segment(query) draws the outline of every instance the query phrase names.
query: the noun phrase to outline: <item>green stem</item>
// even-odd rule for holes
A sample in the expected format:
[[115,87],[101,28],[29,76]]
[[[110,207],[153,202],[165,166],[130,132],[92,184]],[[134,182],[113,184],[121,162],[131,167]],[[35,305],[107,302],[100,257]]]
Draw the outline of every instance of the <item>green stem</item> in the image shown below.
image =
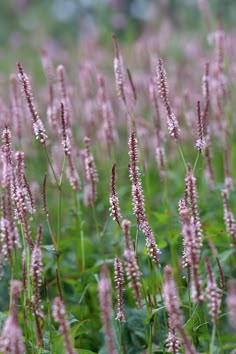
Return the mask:
[[200,154],[201,154],[199,150],[194,164],[193,170],[192,174],[193,172],[193,176],[199,159]]
[[57,244],[59,248],[59,244],[61,237],[61,206],[62,200],[61,196],[62,190],[62,182],[64,171],[66,159],[66,158],[64,155],[63,163],[62,167],[59,181],[58,186],[59,193],[58,200],[58,217],[57,240]]
[[59,186],[59,190],[61,188],[63,176],[65,167],[66,159],[66,155],[64,155],[64,157],[62,167],[60,177],[59,184],[58,188]]
[[188,170],[186,162],[181,148],[178,142],[177,141],[177,146],[182,160],[185,168],[187,172],[187,170]]
[[139,233],[139,229],[137,226],[135,241],[135,251],[137,257],[138,247],[138,239]]
[[122,331],[122,324],[119,320],[119,328],[120,344],[120,354],[124,354],[128,353],[126,351],[124,339]]
[[215,341],[216,327],[215,323],[213,326],[211,339],[210,348],[210,354],[214,354],[215,352],[214,347],[215,349],[215,344],[214,346]]
[[55,249],[55,252],[58,253],[57,244],[54,236],[52,230],[49,218],[49,215],[48,217],[47,215],[46,220],[48,227],[49,231],[52,241],[53,244]]
[[59,188],[59,184],[58,179],[55,172],[53,167],[49,156],[45,145],[44,144],[44,149],[46,157],[50,166],[52,172],[56,183],[58,188]]
[[[162,321],[161,321],[162,319],[160,314],[158,311],[157,316],[155,316],[154,318],[157,323],[157,326],[158,332],[160,336],[160,341],[163,352],[164,353],[166,353],[165,347],[165,343],[163,338],[163,334],[161,326]],[[160,320],[159,318],[160,316]],[[157,320],[156,318],[157,317]]]
[[57,244],[59,247],[59,243],[61,238],[61,190],[59,190],[58,203],[58,212],[57,227]]
[[27,320],[29,323],[29,333],[27,330],[28,338],[29,343],[31,340],[32,349],[32,353],[35,353],[35,331],[33,327],[33,323],[34,319],[33,317],[32,310],[30,307],[30,305],[33,293],[31,279],[30,275],[31,261],[30,247],[26,242],[22,223],[20,226],[21,234],[22,238],[23,248],[25,252],[26,262],[26,275],[27,279],[26,280],[27,284],[26,288],[24,292],[24,307],[26,310],[26,316]]
[[[207,318],[208,309],[206,303],[204,305],[204,323],[206,324],[205,329],[206,327],[206,332],[208,332],[209,334],[208,323],[208,316]],[[206,344],[206,349],[208,353],[210,349],[209,336],[206,336],[205,342]]]
[[99,230],[99,226],[97,221],[96,212],[94,204],[91,205],[92,209],[92,214],[95,225],[96,235],[98,242],[98,248],[100,255],[100,256],[104,263],[105,261],[105,256],[103,250],[104,249],[99,246],[101,242],[101,237],[100,237],[101,235]]
[[131,125],[130,129],[135,131],[136,129],[136,125],[133,113],[130,111],[127,105],[128,104],[125,104],[126,112],[130,120]]
[[192,305],[191,296],[190,281],[188,281],[187,291],[188,293],[189,310],[189,314],[191,320],[192,317]]
[[152,321],[150,324],[150,328],[149,339],[148,350],[149,354],[152,354]]
[[[168,323],[166,313],[166,311],[164,311],[164,320],[165,328],[168,329]],[[163,289],[163,282],[162,275],[160,269],[158,269],[157,272],[159,273],[160,281],[162,289]],[[164,300],[163,298],[162,291],[160,291],[161,303],[162,306],[165,306]]]
[[44,284],[45,295],[47,307],[47,313],[49,329],[49,350],[53,349],[52,348],[52,337],[51,322],[52,322],[51,317],[51,310],[50,303],[48,295],[47,286],[46,282],[45,281],[43,282]]
[[222,340],[220,332],[219,327],[217,327],[217,337],[219,341],[220,347],[220,352],[223,353],[224,351],[222,343]]
[[[81,256],[82,264],[82,273],[85,269],[85,252],[84,241],[83,222],[81,216],[81,208],[79,195],[77,199],[77,195],[78,194],[74,193],[75,205],[76,211],[76,215],[77,225],[79,230],[79,234],[78,251],[78,258]],[[78,259],[78,264],[79,264],[79,260]]]
[[145,175],[145,188],[147,199],[147,200],[149,202],[145,203],[146,213],[147,211],[147,216],[149,219],[150,215],[150,194],[151,196],[150,189],[150,185],[149,174],[148,170],[145,166],[145,162],[143,162],[143,166],[145,173],[144,171]]

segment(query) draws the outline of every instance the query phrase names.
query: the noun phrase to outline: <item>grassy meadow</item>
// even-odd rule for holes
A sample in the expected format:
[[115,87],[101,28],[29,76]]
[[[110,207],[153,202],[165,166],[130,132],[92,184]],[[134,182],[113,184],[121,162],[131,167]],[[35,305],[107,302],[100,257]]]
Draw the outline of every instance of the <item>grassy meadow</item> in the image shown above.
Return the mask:
[[30,47],[15,48],[9,62],[6,53],[0,78],[1,176],[0,263],[0,352],[17,354],[26,353],[134,354],[143,353],[188,353],[233,354],[236,347],[236,218],[235,180],[236,140],[235,98],[236,66],[235,27],[224,29],[224,24],[214,16],[202,0],[200,10],[201,26],[194,31],[177,30],[167,16],[162,6],[157,25],[142,29],[136,39],[123,40],[111,32],[101,36],[96,31],[84,32],[69,50],[49,40],[37,51],[32,41],[32,59]]

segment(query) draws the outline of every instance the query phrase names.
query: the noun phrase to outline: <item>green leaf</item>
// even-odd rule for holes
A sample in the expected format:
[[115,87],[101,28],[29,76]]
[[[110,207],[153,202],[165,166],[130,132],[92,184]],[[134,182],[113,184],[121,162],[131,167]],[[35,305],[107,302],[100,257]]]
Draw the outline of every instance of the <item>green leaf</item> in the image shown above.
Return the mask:
[[227,260],[235,251],[234,249],[231,249],[220,253],[218,257],[221,264],[224,264]]
[[166,224],[167,224],[169,219],[169,215],[168,213],[152,212],[152,213],[156,218],[159,225]]
[[151,315],[148,316],[145,321],[146,324],[150,322],[157,313],[166,308],[164,307],[166,306],[162,306],[158,308],[153,310],[151,314]]
[[54,245],[42,245],[41,248],[46,250],[47,252],[55,254],[55,250]]
[[2,330],[2,328],[6,319],[8,315],[2,312],[0,312],[0,330]]
[[158,246],[161,250],[162,249],[166,247],[167,247],[168,244],[167,243],[165,240],[158,240]]
[[184,327],[186,331],[191,336],[193,331],[197,333],[197,335],[201,335],[205,330],[204,331],[204,326],[207,326],[207,322],[204,322],[204,311],[198,307],[197,306],[193,313],[191,318],[185,323]]
[[71,327],[69,332],[71,337],[71,338],[75,339],[75,337],[83,333],[86,333],[87,329],[83,327],[85,323],[89,322],[89,320],[85,320],[76,324]]

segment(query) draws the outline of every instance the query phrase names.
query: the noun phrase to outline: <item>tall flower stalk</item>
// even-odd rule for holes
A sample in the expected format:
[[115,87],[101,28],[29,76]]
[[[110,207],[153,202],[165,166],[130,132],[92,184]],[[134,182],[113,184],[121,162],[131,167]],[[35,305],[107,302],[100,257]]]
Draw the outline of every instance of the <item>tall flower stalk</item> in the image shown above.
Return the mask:
[[234,216],[230,208],[228,194],[228,190],[225,189],[221,191],[221,192],[223,200],[224,215],[224,219],[226,228],[226,230],[231,237],[232,239],[233,245],[236,246],[236,224]]
[[58,297],[54,299],[53,304],[53,317],[55,321],[59,324],[59,330],[61,333],[63,337],[64,345],[66,353],[67,354],[75,354],[75,352],[72,347],[71,341],[69,335],[69,326],[68,322],[66,318],[66,311],[65,306],[62,301],[59,297]]
[[208,277],[208,280],[206,290],[206,296],[209,302],[208,307],[209,305],[209,313],[211,317],[213,323],[216,324],[219,317],[220,312],[220,308],[222,296],[222,292],[220,288],[218,288],[212,268],[208,257],[205,258],[206,269]]
[[23,339],[22,331],[19,325],[18,320],[18,311],[17,306],[20,295],[21,289],[21,283],[16,280],[11,280],[11,302],[10,313],[6,320],[1,334],[0,341],[0,349],[1,353],[5,354],[12,353],[17,354],[21,354],[25,353],[25,347]]
[[116,164],[113,164],[112,169],[111,179],[110,188],[110,196],[109,198],[110,206],[109,210],[112,217],[114,221],[116,221],[120,226],[120,221],[122,218],[121,211],[120,213],[119,201],[118,196],[116,190]]
[[170,104],[169,99],[169,93],[167,79],[166,72],[164,68],[163,62],[161,58],[159,58],[157,63],[156,70],[157,86],[159,93],[160,96],[163,102],[167,115],[167,127],[169,134],[173,137],[178,141],[180,133],[180,130],[178,121],[176,116]]
[[124,282],[123,273],[123,267],[122,263],[118,257],[116,257],[114,261],[114,277],[116,285],[118,301],[117,299],[117,312],[116,319],[121,322],[125,322],[125,316],[123,306],[123,290],[124,292],[123,286]]
[[31,274],[33,286],[33,298],[32,300],[33,306],[35,310],[35,314],[40,317],[42,317],[42,313],[40,295],[40,287],[42,283],[42,258],[41,247],[40,242],[41,244],[42,229],[42,225],[39,225],[38,230],[36,241],[34,247],[32,251],[31,264]]
[[34,101],[31,85],[28,77],[24,71],[23,67],[21,63],[17,63],[18,71],[18,77],[20,81],[22,87],[22,91],[24,95],[26,103],[28,107],[33,123],[33,128],[36,139],[40,141],[42,144],[46,144],[47,137],[45,129],[43,123],[39,117]]
[[100,277],[98,285],[98,291],[101,314],[101,317],[104,329],[105,339],[107,350],[109,354],[117,354],[117,350],[116,350],[114,342],[112,329],[111,325],[112,313],[112,306],[111,289],[111,285],[108,273],[108,269],[106,265],[103,265],[101,269]]
[[[169,330],[169,334],[167,340],[167,346],[169,350],[173,353],[178,353],[180,346],[180,336],[184,351],[187,354],[197,354],[197,353],[186,333],[183,326],[182,319],[181,320],[182,315],[180,309],[180,304],[177,291],[176,285],[173,278],[172,269],[170,266],[166,266],[165,271],[165,279],[163,288],[165,305],[168,313]],[[178,332],[179,336],[176,336]]]
[[137,140],[134,131],[131,131],[129,138],[129,155],[130,159],[129,170],[129,175],[131,183],[133,204],[133,212],[136,217],[139,229],[142,231],[145,237],[147,250],[148,254],[156,265],[159,266],[158,256],[161,252],[157,246],[153,232],[148,222],[146,215],[145,207],[144,194],[142,186],[138,164],[139,160],[138,151]]
[[140,281],[141,275],[134,250],[131,248],[130,233],[130,221],[126,219],[125,218],[122,222],[122,229],[125,239],[124,260],[125,258],[125,269],[126,273],[129,283],[129,287],[132,288],[133,293],[135,298],[137,307],[141,308],[142,304],[141,295],[141,283]]

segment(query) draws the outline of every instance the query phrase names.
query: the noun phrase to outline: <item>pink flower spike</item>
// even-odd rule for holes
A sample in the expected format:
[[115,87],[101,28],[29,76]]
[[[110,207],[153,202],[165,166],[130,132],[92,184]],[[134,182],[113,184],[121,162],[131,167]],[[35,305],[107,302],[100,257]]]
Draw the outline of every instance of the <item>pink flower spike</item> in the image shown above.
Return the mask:
[[226,303],[227,301],[228,317],[230,322],[233,328],[236,330],[236,280],[232,279],[228,281],[228,287],[227,298]]
[[180,130],[178,121],[170,105],[169,101],[168,86],[167,81],[166,72],[164,68],[162,59],[159,58],[158,61],[156,68],[157,86],[159,93],[164,105],[167,115],[167,128],[170,135],[170,136],[174,137],[177,142],[180,134]]
[[11,296],[12,302],[10,310],[10,313],[5,322],[0,339],[0,349],[1,353],[8,353],[21,354],[25,353],[25,348],[23,340],[22,331],[19,325],[18,320],[17,309],[17,305],[21,290],[21,283],[16,280],[11,280]]
[[124,292],[123,286],[124,282],[123,273],[123,267],[122,263],[119,258],[115,258],[114,263],[114,278],[115,280],[118,297],[117,311],[116,320],[120,321],[121,322],[125,322],[125,318],[123,306],[123,290]]
[[113,164],[112,169],[111,181],[110,190],[110,195],[109,199],[110,205],[110,209],[109,207],[110,214],[116,222],[120,225],[120,219],[122,219],[122,216],[120,211],[119,202],[118,196],[116,192],[116,164]]
[[114,71],[116,84],[117,94],[126,105],[125,82],[125,72],[123,63],[123,59],[121,55],[117,38],[115,34],[113,34],[112,37],[114,45],[115,52],[114,63]]
[[220,308],[222,297],[222,293],[221,289],[217,286],[214,274],[208,257],[205,257],[206,271],[207,271],[208,279],[206,291],[206,296],[209,301],[208,308],[209,306],[209,313],[212,319],[212,322],[215,323],[217,322],[219,314],[220,314]]
[[133,204],[133,212],[136,217],[138,226],[145,236],[147,251],[149,255],[157,266],[159,265],[158,255],[161,253],[156,243],[154,235],[152,230],[149,224],[146,216],[145,205],[144,194],[140,177],[140,173],[138,165],[139,159],[137,141],[134,130],[130,132],[128,146],[129,144],[129,155],[130,159],[129,170],[129,175],[131,183]]
[[43,144],[45,144],[48,137],[47,137],[45,129],[43,123],[39,117],[38,113],[36,109],[33,97],[32,90],[29,79],[25,72],[21,63],[17,63],[18,71],[19,72],[18,77],[22,86],[22,90],[25,97],[26,102],[33,122],[33,128],[36,139],[40,141]]
[[56,297],[53,302],[53,310],[52,312],[54,320],[59,324],[59,330],[62,334],[64,340],[64,344],[66,352],[66,354],[75,354],[75,352],[72,347],[69,335],[69,326],[68,322],[66,318],[66,310],[64,305],[62,301],[59,297]]
[[170,331],[167,339],[167,343],[168,349],[172,349],[172,353],[178,353],[180,346],[180,340],[176,333],[177,330],[182,338],[182,342],[184,349],[185,354],[197,354],[196,350],[193,347],[184,329],[182,321],[182,315],[180,309],[180,304],[176,286],[175,282],[173,278],[172,269],[169,265],[165,267],[165,279],[163,287],[165,305],[168,313],[168,319]]
[[104,328],[106,345],[108,353],[111,354],[117,354],[117,350],[115,348],[111,324],[112,314],[112,304],[111,289],[111,285],[108,273],[108,269],[106,265],[104,264],[101,269],[100,278],[98,285],[99,298],[101,313],[101,317]]

